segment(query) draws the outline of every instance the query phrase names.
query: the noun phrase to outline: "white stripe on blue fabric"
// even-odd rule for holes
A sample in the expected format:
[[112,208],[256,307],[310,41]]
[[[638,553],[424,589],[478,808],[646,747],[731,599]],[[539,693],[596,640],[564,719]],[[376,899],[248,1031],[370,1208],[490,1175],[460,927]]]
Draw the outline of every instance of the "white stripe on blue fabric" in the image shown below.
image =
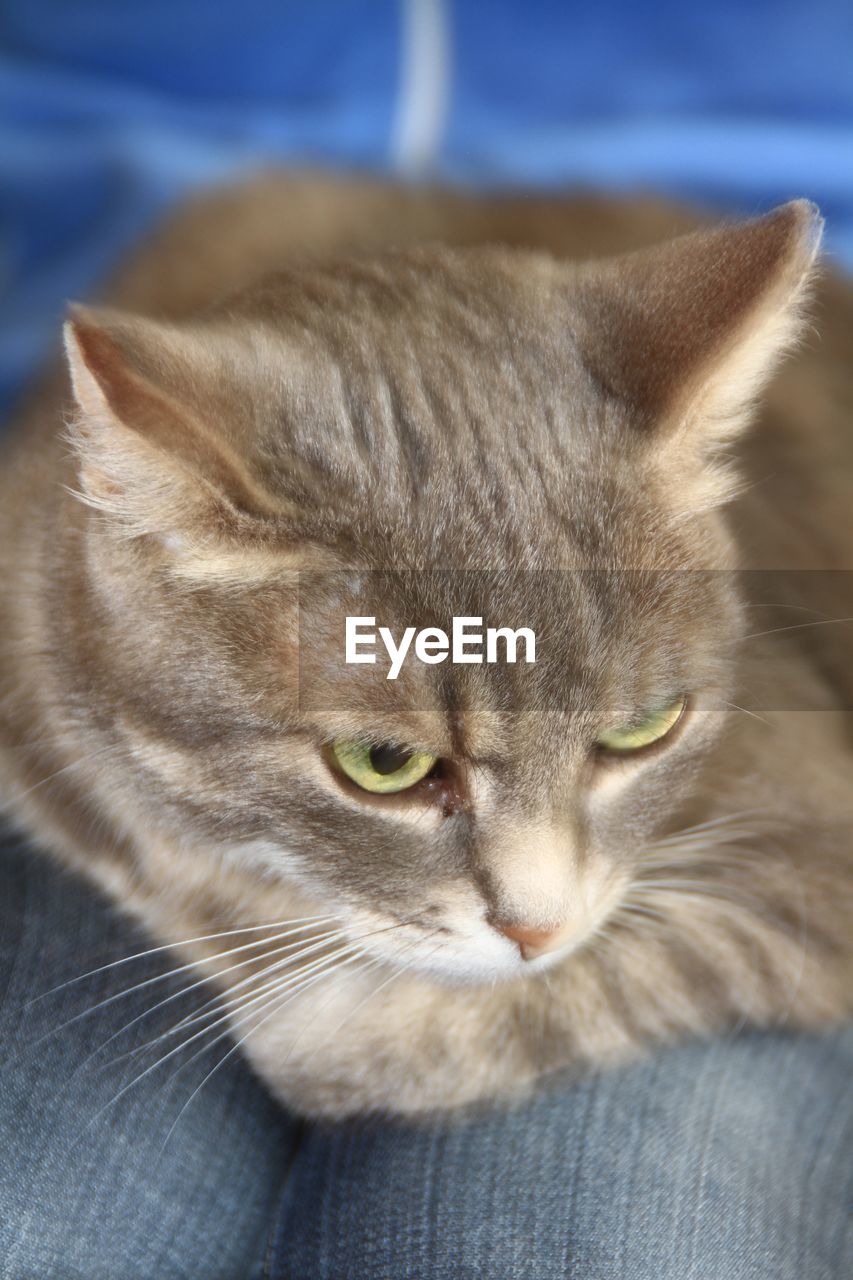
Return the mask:
[[402,0],[402,37],[400,91],[391,132],[391,157],[394,167],[405,176],[416,177],[426,174],[437,162],[449,104],[450,74],[450,28],[446,0]]

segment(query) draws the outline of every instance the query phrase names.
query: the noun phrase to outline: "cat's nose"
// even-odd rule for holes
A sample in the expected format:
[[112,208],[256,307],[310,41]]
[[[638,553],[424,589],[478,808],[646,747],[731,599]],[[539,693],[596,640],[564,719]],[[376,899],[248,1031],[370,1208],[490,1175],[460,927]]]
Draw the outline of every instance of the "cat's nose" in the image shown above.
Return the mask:
[[547,953],[558,946],[562,935],[561,928],[547,929],[521,925],[508,925],[493,921],[493,926],[502,934],[510,940],[518,944],[522,957],[528,960]]

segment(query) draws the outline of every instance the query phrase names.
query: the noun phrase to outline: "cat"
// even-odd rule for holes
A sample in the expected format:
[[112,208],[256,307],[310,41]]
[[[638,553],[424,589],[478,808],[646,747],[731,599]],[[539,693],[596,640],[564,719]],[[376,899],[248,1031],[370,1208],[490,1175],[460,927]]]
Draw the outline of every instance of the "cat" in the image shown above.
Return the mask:
[[[73,306],[65,330],[68,376],[57,367],[25,403],[3,449],[0,537],[3,647],[0,785],[18,824],[53,854],[95,881],[221,993],[227,1012],[202,1012],[175,1035],[202,1044],[225,1028],[275,1095],[298,1113],[334,1117],[374,1110],[408,1113],[521,1094],[548,1072],[614,1064],[660,1044],[752,1025],[818,1028],[845,1018],[851,1007],[850,875],[853,838],[850,644],[843,585],[853,560],[850,376],[843,357],[853,326],[850,289],[815,266],[821,223],[813,205],[797,200],[749,222],[713,224],[653,201],[465,197],[348,179],[272,175],[196,199],[166,222],[117,274],[100,307]],[[408,661],[392,683],[383,668],[343,664],[344,618],[378,615],[395,634],[469,614],[536,633],[536,663],[481,665]],[[745,571],[772,572],[771,598],[757,606],[743,589]],[[819,328],[777,374],[778,362],[801,339],[814,293]]]

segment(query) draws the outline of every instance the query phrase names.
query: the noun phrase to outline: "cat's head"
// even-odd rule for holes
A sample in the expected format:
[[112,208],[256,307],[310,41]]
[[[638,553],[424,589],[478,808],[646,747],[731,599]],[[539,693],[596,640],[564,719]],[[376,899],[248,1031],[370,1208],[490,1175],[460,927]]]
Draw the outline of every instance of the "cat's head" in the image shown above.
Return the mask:
[[[176,323],[77,309],[66,333],[77,408],[70,432],[88,514],[85,535],[87,697],[92,718],[118,750],[110,756],[111,783],[142,800],[158,827],[210,850],[212,876],[223,858],[261,881],[295,883],[340,916],[370,952],[461,981],[511,976],[545,964],[588,938],[619,904],[649,838],[671,822],[725,728],[740,607],[723,571],[736,561],[719,509],[737,483],[724,453],[744,423],[752,400],[793,334],[820,230],[813,208],[800,201],[752,223],[703,231],[624,258],[579,266],[512,250],[428,248],[276,275],[195,320]],[[482,617],[484,627],[526,628],[535,635],[535,662],[508,662],[500,639],[496,663],[428,662],[412,651],[392,681],[380,647],[375,665],[345,662],[345,618],[372,617],[398,641],[407,627],[451,630],[453,617]]]

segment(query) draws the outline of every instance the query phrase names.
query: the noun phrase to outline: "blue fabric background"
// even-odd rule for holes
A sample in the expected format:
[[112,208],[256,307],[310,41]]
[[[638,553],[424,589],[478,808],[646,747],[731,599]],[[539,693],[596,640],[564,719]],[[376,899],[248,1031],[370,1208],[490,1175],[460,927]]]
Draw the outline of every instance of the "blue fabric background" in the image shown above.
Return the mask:
[[[797,194],[817,199],[829,219],[829,251],[853,267],[853,6],[849,0],[720,0],[711,6],[664,0],[655,3],[476,0],[238,0],[0,0],[0,410],[6,407],[55,337],[66,298],[85,294],[125,247],[171,202],[192,187],[277,161],[355,167],[482,185],[591,185],[620,190],[653,189],[747,215]],[[426,96],[427,127],[419,142],[405,121],[414,76]]]

